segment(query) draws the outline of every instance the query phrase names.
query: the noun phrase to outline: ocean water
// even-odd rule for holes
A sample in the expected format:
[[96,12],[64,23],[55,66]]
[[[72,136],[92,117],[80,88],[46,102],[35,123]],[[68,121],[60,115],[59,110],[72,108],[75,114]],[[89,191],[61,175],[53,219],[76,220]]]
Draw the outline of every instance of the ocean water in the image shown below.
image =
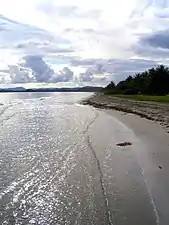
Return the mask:
[[85,138],[85,133],[88,126],[95,117],[95,112],[89,107],[82,106],[77,103],[91,94],[86,93],[10,93],[10,94],[0,94],[0,198],[0,224],[20,225],[21,224],[38,224],[42,225],[51,224],[84,224],[84,217],[86,222],[90,220],[90,224],[98,224],[97,212],[97,206],[92,206],[96,194],[93,190],[93,181],[95,174],[94,168],[91,168],[94,160],[88,148],[88,144]]
[[[110,225],[152,225],[159,224],[158,215],[156,210],[156,206],[147,183],[144,176],[144,166],[137,157],[138,153],[143,154],[143,163],[147,156],[147,152],[151,150],[141,138],[135,132],[113,116],[108,115],[105,111],[95,109],[89,106],[84,106],[78,103],[83,99],[89,97],[89,93],[8,93],[0,95],[0,224],[5,225]],[[125,147],[119,147],[117,144],[128,140],[132,145]],[[163,219],[168,222],[168,215]],[[150,182],[151,176],[146,179]],[[165,222],[161,225],[169,224]],[[159,187],[157,184],[153,186]]]

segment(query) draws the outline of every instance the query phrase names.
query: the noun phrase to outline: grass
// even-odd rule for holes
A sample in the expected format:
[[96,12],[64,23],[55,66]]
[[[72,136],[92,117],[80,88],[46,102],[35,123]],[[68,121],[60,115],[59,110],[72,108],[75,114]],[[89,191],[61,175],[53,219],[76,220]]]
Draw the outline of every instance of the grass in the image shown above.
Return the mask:
[[111,94],[111,96],[116,97],[122,98],[135,100],[140,101],[149,101],[158,102],[165,103],[169,103],[169,95],[165,96],[157,96],[141,95],[129,95],[115,94]]

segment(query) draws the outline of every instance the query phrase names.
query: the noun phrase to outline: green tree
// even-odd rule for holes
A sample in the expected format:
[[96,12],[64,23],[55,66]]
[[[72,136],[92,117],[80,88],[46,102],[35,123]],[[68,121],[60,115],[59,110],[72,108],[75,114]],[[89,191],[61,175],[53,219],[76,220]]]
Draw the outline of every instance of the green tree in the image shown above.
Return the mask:
[[114,89],[116,86],[114,82],[112,80],[111,83],[106,86],[106,89]]
[[125,80],[121,81],[116,85],[112,81],[106,88],[106,89],[112,91],[113,93],[130,94],[135,94],[142,93],[140,94],[160,95],[167,95],[169,92],[169,68],[163,65],[160,65],[156,68],[152,68],[141,73],[138,73],[133,76],[128,76]]

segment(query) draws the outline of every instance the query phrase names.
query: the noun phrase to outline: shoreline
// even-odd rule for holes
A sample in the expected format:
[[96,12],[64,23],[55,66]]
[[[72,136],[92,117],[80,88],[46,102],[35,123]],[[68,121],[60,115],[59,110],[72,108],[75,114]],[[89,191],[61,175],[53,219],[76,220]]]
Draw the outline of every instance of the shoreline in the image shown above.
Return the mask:
[[[135,181],[138,181],[138,188],[142,187],[140,180],[144,179],[144,184],[148,194],[147,198],[150,202],[155,216],[156,222],[152,222],[148,221],[147,224],[169,224],[168,211],[169,196],[168,193],[169,181],[168,177],[169,165],[169,153],[168,149],[169,143],[168,134],[166,131],[169,126],[169,114],[169,105],[147,102],[141,102],[111,97],[100,94],[96,94],[81,102],[82,104],[89,105],[103,110],[98,110],[100,114],[97,121],[93,126],[93,133],[90,135],[92,142],[97,150],[97,157],[100,154],[106,155],[110,166],[107,173],[117,180],[124,181],[124,186],[128,196],[129,193],[127,184],[130,183],[134,191]],[[142,205],[143,199],[141,192],[141,189],[139,189],[134,202],[134,206],[141,195],[140,201]],[[112,185],[106,187],[108,193],[113,193],[115,186],[112,179]],[[121,147],[117,146],[117,143],[123,143],[126,142],[133,144],[126,147]],[[128,204],[129,198],[125,204],[125,198],[123,197],[121,209],[123,209],[123,205]],[[146,209],[143,218],[146,213],[150,216],[150,211]],[[145,203],[141,209],[141,213],[145,208],[146,204]],[[142,222],[142,217],[140,220],[142,224],[146,224],[146,220]],[[108,143],[107,148],[103,147],[105,143]],[[119,191],[122,185],[118,185],[118,191]],[[105,166],[105,161],[100,160]],[[133,208],[131,213],[135,214]],[[114,202],[112,202],[112,207],[113,209]],[[109,200],[109,204],[111,205],[111,200]],[[138,169],[141,175],[139,176]],[[125,191],[123,191],[123,195],[124,196]],[[133,195],[132,193],[132,199],[134,199]]]
[[132,114],[137,115],[141,117],[155,122],[159,124],[169,133],[169,104],[152,102],[136,101],[137,100],[123,99],[121,98],[104,95],[104,94],[97,93],[86,99],[81,102],[84,105],[90,105],[96,108],[114,110]]

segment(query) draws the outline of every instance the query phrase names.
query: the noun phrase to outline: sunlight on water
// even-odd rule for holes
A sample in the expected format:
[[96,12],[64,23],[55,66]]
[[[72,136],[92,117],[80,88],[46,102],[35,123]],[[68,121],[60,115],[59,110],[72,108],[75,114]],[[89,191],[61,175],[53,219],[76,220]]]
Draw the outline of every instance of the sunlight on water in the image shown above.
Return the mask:
[[[55,93],[36,93],[30,94],[1,94],[0,102],[4,104],[0,107],[0,121],[1,125],[0,136],[1,146],[0,151],[0,205],[1,209],[0,214],[0,223],[4,225],[7,224],[39,224],[43,225],[52,224],[80,224],[83,217],[81,208],[83,208],[83,214],[89,210],[91,206],[87,208],[85,202],[94,197],[92,186],[93,175],[91,174],[87,165],[84,159],[88,158],[92,166],[91,156],[87,150],[87,145],[84,139],[84,131],[87,125],[94,116],[94,112],[88,107],[80,107],[79,101],[89,96],[89,94],[79,93]],[[88,181],[88,186],[82,185],[84,181],[76,174],[82,173]],[[92,217],[94,217],[94,211]]]

